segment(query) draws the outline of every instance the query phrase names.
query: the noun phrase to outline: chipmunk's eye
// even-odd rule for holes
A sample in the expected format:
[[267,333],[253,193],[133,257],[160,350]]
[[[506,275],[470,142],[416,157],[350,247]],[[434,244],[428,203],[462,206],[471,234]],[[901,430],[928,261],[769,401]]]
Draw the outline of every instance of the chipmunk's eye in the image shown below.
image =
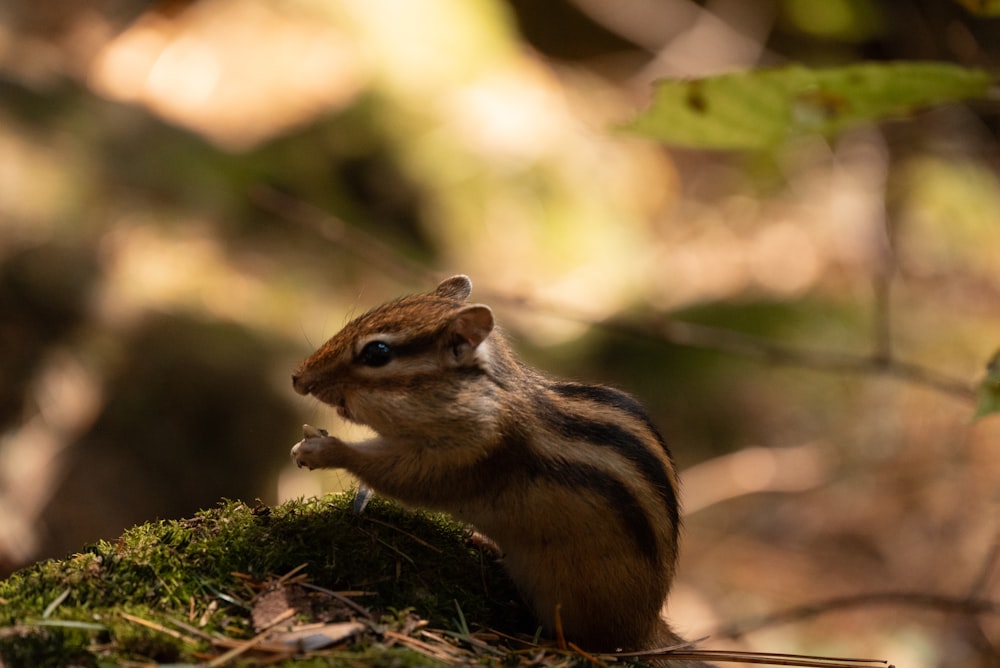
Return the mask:
[[370,367],[380,367],[386,365],[392,358],[392,349],[388,344],[382,341],[371,341],[363,347],[358,357],[358,361],[363,364]]

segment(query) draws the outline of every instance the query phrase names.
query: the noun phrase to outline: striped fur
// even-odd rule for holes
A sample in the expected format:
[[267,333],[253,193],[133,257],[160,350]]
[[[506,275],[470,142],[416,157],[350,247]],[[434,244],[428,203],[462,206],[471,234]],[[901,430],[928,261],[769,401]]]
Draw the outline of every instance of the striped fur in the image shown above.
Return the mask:
[[[447,511],[477,527],[502,547],[510,574],[545,625],[553,629],[558,611],[566,636],[593,650],[638,649],[676,638],[658,617],[675,569],[679,524],[677,476],[667,447],[638,401],[615,389],[550,380],[519,361],[494,325],[489,307],[465,303],[472,284],[461,275],[445,281],[435,291],[388,302],[355,319],[301,364],[293,376],[294,389],[337,407],[341,416],[370,426],[379,437],[353,445],[331,437],[304,439],[292,452],[301,466],[346,468],[374,490],[408,504]],[[374,366],[365,363],[365,345],[382,341],[391,352]]]

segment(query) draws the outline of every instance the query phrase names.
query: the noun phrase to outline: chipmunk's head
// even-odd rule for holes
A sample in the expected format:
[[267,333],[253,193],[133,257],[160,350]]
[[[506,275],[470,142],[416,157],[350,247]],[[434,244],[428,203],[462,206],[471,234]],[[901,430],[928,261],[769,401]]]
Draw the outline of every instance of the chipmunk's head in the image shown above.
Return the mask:
[[489,337],[494,328],[493,314],[488,306],[465,303],[473,287],[468,276],[458,275],[444,281],[432,292],[405,297],[379,306],[352,321],[298,366],[292,377],[294,390],[303,395],[311,395],[336,408],[341,417],[370,426],[380,432],[390,428],[389,423],[415,417],[399,414],[417,412],[446,399],[445,395],[465,377],[484,374],[489,361],[490,345]]

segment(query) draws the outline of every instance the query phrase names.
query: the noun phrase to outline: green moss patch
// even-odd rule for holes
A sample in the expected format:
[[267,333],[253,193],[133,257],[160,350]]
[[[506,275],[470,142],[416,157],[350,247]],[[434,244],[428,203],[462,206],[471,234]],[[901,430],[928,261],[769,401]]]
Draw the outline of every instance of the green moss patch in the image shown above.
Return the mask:
[[[505,634],[531,634],[535,626],[495,557],[472,544],[462,526],[441,515],[406,510],[376,498],[360,516],[352,512],[350,494],[287,503],[275,508],[227,501],[190,519],[151,522],[128,530],[117,541],[102,541],[65,560],[40,562],[0,582],[0,658],[5,665],[109,665],[121,662],[226,665],[295,661],[296,665],[448,663],[518,661],[511,647],[497,641]],[[500,629],[483,640],[482,629]]]

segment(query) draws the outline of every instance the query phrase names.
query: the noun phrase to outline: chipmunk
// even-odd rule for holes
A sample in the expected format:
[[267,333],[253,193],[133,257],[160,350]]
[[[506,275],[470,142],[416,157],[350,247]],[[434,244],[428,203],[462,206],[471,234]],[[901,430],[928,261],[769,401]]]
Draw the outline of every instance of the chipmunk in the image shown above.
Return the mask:
[[294,390],[335,407],[342,418],[372,427],[378,437],[361,443],[347,443],[306,424],[303,438],[290,453],[301,468],[345,468],[378,493],[415,506],[444,511],[471,525],[500,545],[509,574],[547,629],[562,628],[566,638],[594,651],[639,650],[683,643],[659,616],[676,568],[679,524],[678,478],[670,453],[642,406],[633,397],[612,388],[550,379],[519,361],[498,329],[489,306],[466,303],[472,288],[470,278],[460,274],[442,282],[432,292],[405,297],[378,307],[353,320],[301,364],[292,376]]

